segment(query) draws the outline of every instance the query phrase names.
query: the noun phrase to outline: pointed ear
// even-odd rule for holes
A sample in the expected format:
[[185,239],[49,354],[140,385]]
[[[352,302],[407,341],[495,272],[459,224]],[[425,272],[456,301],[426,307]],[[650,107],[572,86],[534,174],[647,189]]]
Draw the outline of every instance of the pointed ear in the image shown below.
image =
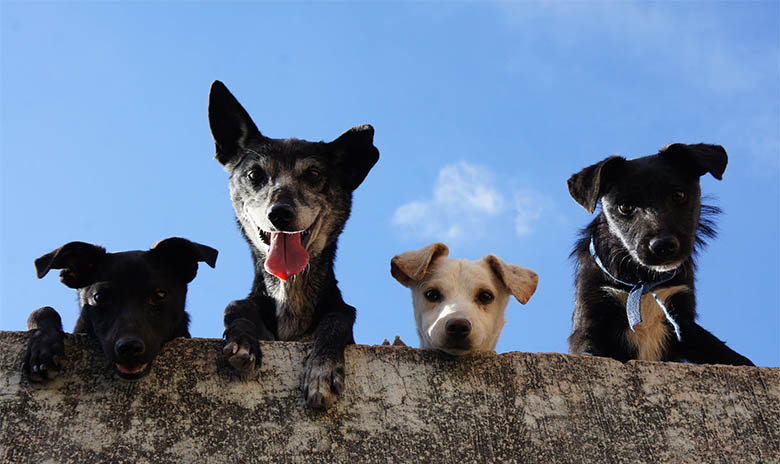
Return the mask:
[[197,273],[198,266],[198,262],[206,262],[210,267],[215,268],[218,251],[208,246],[193,242],[183,238],[174,237],[162,240],[154,244],[150,249],[149,253],[153,256],[161,260],[176,273],[183,282],[188,283],[194,279]]
[[435,260],[441,257],[447,257],[449,251],[446,245],[437,242],[418,250],[405,252],[395,256],[391,260],[391,275],[403,285],[407,287],[410,287],[424,278],[429,268]]
[[570,194],[573,198],[591,214],[594,212],[599,199],[605,191],[609,181],[609,173],[617,164],[625,161],[624,157],[616,156],[611,156],[596,164],[592,165],[573,175],[569,178],[567,182]]
[[709,172],[715,179],[722,180],[722,176],[726,168],[728,160],[726,151],[721,145],[702,144],[694,144],[690,145],[678,143],[673,143],[662,148],[659,153],[664,156],[668,156],[676,161],[681,162],[683,167],[688,170],[694,175],[699,177]]
[[502,281],[516,299],[522,304],[526,304],[537,288],[538,280],[538,275],[533,271],[522,266],[507,264],[499,258],[491,254],[483,258],[488,264],[497,277]]
[[245,145],[250,138],[263,138],[250,116],[222,82],[217,80],[212,83],[209,94],[208,115],[211,131],[216,147],[216,158],[222,165],[226,165],[236,160],[239,149]]
[[83,288],[97,281],[99,264],[106,255],[105,249],[99,246],[82,242],[70,242],[55,250],[34,260],[38,278],[42,278],[52,269],[62,269],[60,276],[62,283],[71,288]]
[[345,175],[345,185],[349,190],[354,190],[360,185],[379,158],[379,151],[373,144],[374,128],[367,124],[353,127],[345,132],[337,139],[329,143],[336,157],[336,163]]

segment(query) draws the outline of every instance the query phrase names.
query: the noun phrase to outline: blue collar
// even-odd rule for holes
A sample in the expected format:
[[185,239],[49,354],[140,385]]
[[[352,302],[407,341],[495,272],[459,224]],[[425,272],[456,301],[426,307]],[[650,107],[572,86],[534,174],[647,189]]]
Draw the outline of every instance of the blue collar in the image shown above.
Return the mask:
[[673,319],[665,305],[656,294],[654,289],[663,284],[669,281],[675,277],[676,271],[672,272],[669,276],[655,282],[639,282],[635,284],[623,281],[613,276],[604,265],[596,253],[593,237],[591,237],[589,247],[590,253],[596,263],[603,272],[613,280],[631,288],[628,295],[626,306],[626,310],[628,322],[630,329],[634,332],[634,327],[642,322],[641,315],[641,297],[648,292],[652,294],[654,298],[662,310],[668,322],[672,325],[678,341],[681,341],[681,334],[679,324]]

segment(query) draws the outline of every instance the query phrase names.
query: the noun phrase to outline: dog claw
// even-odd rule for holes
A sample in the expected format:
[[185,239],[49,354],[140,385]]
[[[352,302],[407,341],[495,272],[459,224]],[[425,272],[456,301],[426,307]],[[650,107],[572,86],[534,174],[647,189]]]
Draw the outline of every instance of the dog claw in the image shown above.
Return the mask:
[[61,358],[64,358],[63,334],[60,330],[35,328],[31,330],[31,335],[22,369],[27,374],[29,379],[34,382],[42,382],[54,378],[62,369],[59,363]]
[[236,345],[236,351],[230,350],[236,353],[229,357],[228,361],[236,370],[243,374],[251,374],[253,370],[257,367],[257,362],[258,357],[255,353],[251,352],[249,347],[244,345],[240,346]]
[[235,355],[238,350],[238,346],[236,342],[230,342],[224,346],[223,350],[222,350],[224,355]]

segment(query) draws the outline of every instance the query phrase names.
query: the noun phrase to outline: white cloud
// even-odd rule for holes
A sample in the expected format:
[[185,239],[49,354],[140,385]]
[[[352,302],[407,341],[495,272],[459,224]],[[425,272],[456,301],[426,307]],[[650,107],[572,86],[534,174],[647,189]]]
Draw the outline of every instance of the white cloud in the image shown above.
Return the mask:
[[[525,237],[530,236],[544,215],[555,214],[552,200],[540,192],[526,189],[517,191],[513,194],[505,195],[497,185],[491,172],[486,168],[461,161],[441,168],[434,185],[431,198],[412,201],[404,204],[397,208],[392,219],[393,224],[408,235],[420,238],[436,240],[455,240],[468,237],[472,238],[484,235],[492,229],[505,230],[514,217],[514,229],[518,236]],[[508,203],[505,197],[513,200]]]
[[393,221],[396,224],[402,225],[407,224],[412,224],[421,221],[425,217],[429,207],[425,202],[414,201],[403,205],[396,210]]
[[468,235],[479,233],[483,230],[486,219],[497,216],[503,211],[504,197],[492,184],[492,175],[487,169],[461,161],[455,164],[445,166],[440,170],[433,188],[433,195],[431,199],[414,201],[402,205],[395,211],[392,223],[411,235],[427,238],[445,240],[453,240]]
[[434,192],[434,203],[454,209],[466,212],[475,211],[490,215],[498,214],[503,209],[503,197],[492,185],[492,175],[485,169],[462,161],[457,164],[445,166],[440,170]]

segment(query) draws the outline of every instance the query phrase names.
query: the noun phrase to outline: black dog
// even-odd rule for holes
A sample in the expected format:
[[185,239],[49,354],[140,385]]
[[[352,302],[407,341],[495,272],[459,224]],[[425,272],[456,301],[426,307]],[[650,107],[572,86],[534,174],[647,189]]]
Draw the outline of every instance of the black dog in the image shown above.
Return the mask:
[[[115,366],[120,377],[131,380],[141,378],[150,372],[152,362],[165,343],[177,337],[191,337],[188,331],[189,317],[185,310],[186,285],[196,277],[198,262],[203,261],[214,268],[218,250],[180,238],[169,238],[156,243],[150,250],[107,253],[104,248],[83,242],[71,242],[35,260],[36,273],[40,279],[51,269],[63,269],[60,274],[61,281],[67,286],[78,290],[81,311],[73,332],[87,334],[98,340],[110,364]],[[62,322],[59,315],[52,307],[42,307],[31,314],[28,320],[28,330],[32,331],[24,368],[33,380],[45,380],[53,377],[61,369],[57,359],[64,355]]]
[[721,146],[702,144],[693,145],[671,144],[657,154],[628,161],[620,156],[612,156],[573,175],[567,182],[573,198],[592,214],[600,198],[602,207],[600,214],[583,230],[572,254],[577,259],[576,300],[572,333],[569,339],[570,353],[612,357],[625,362],[630,359],[659,360],[685,360],[696,363],[717,363],[739,365],[752,365],[751,361],[735,352],[695,322],[694,257],[705,237],[714,237],[715,232],[707,215],[719,212],[716,208],[701,205],[699,177],[708,172],[720,181],[727,164],[727,154]]
[[337,240],[351,211],[352,192],[359,186],[380,156],[373,144],[373,127],[366,125],[354,127],[332,142],[311,142],[295,139],[271,139],[262,135],[242,106],[221,82],[215,81],[211,86],[209,102],[209,120],[216,147],[216,157],[230,175],[230,192],[239,226],[251,249],[255,267],[255,277],[251,292],[246,299],[231,302],[225,310],[225,352],[234,368],[248,376],[262,360],[258,340],[282,340],[315,341],[307,358],[302,386],[308,403],[313,407],[328,408],[336,399],[344,383],[344,348],[354,342],[352,329],[355,319],[355,309],[342,300],[333,269]]

